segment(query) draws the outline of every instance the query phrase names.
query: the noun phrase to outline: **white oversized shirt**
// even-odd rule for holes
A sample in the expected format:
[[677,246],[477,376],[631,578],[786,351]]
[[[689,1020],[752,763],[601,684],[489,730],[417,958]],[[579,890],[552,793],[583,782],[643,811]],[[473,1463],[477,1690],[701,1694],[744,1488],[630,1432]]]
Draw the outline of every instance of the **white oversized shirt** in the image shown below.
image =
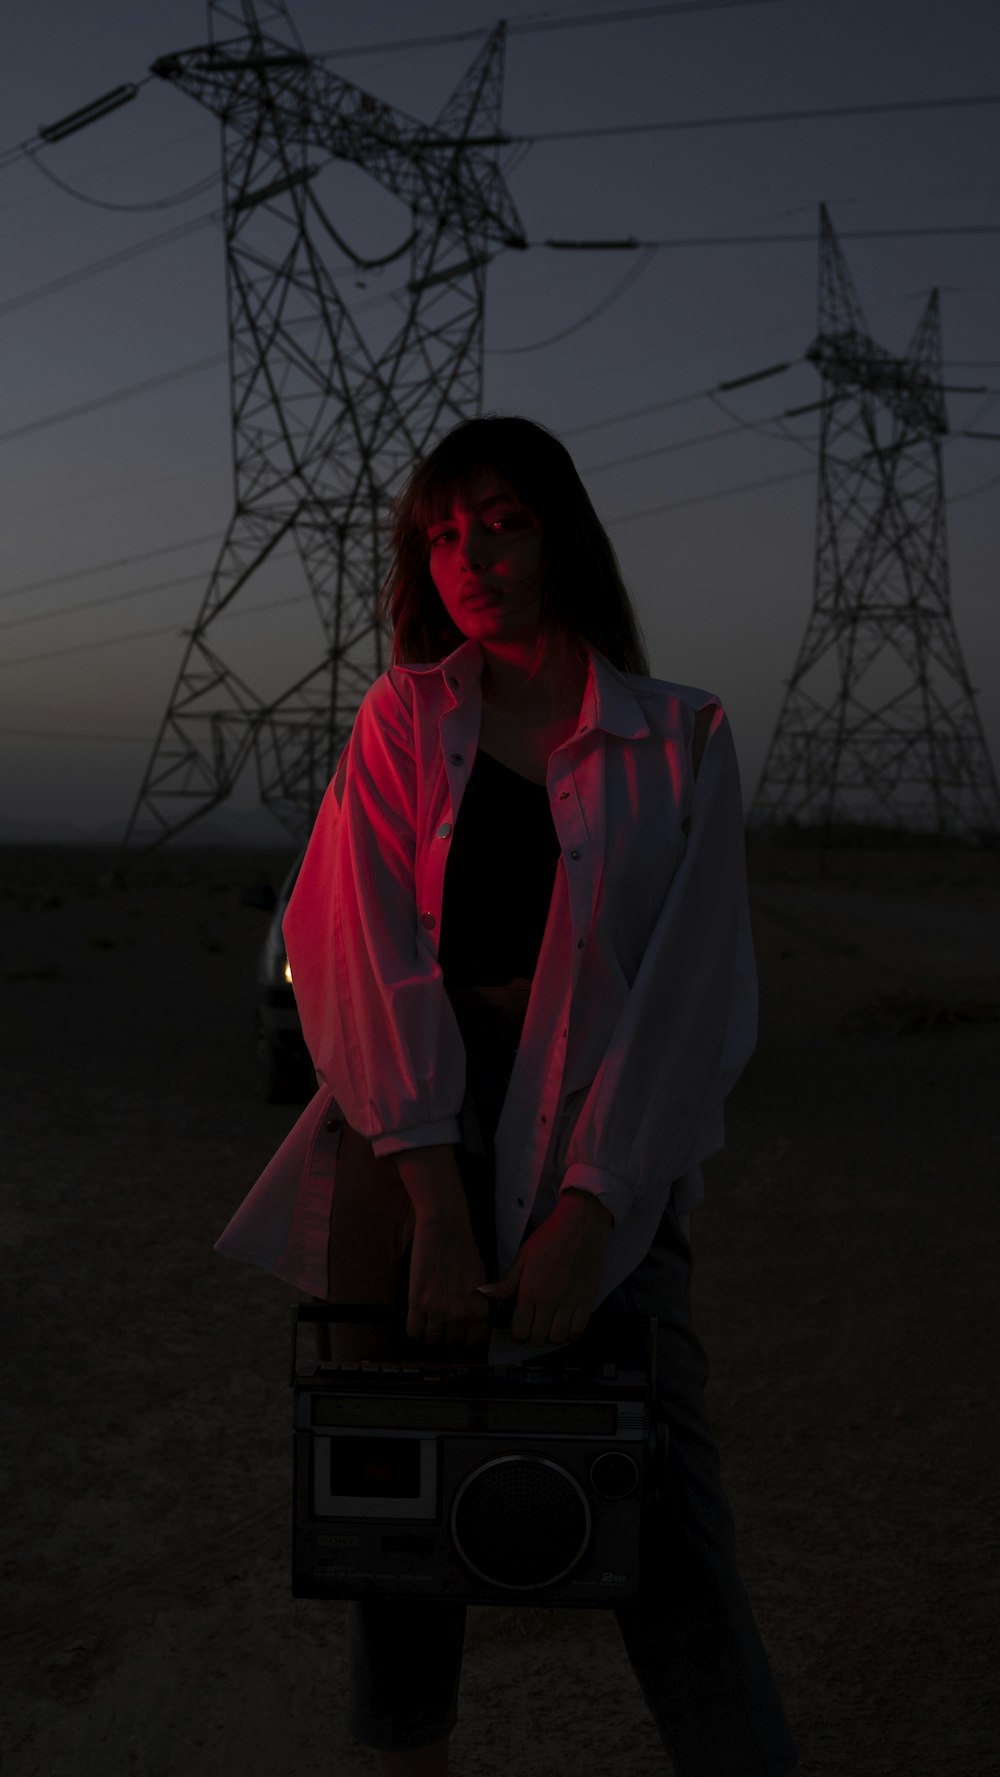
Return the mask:
[[[549,758],[546,789],[561,853],[519,1046],[495,1136],[496,1232],[500,1276],[566,1186],[598,1195],[613,1216],[595,1307],[641,1263],[668,1202],[685,1214],[704,1196],[699,1162],[725,1146],[723,1104],[757,1042],[757,988],[747,895],[741,787],[730,725],[718,698],[697,688],[620,671],[588,643],[590,667],[576,731]],[[390,666],[369,688],[320,809],[283,925],[297,1006],[320,1088],[215,1245],[221,1254],[260,1265],[313,1296],[327,1294],[327,1250],[341,1118],[371,1141],[376,1158],[423,1144],[458,1143],[466,1080],[466,1051],[437,959],[448,848],[476,756],[481,720],[482,650],[469,638],[440,663]],[[521,1362],[558,1348],[517,1345],[496,1331],[489,1347],[492,1362]],[[713,706],[696,782],[690,752],[696,714]],[[497,830],[497,848],[518,847],[517,831]]]

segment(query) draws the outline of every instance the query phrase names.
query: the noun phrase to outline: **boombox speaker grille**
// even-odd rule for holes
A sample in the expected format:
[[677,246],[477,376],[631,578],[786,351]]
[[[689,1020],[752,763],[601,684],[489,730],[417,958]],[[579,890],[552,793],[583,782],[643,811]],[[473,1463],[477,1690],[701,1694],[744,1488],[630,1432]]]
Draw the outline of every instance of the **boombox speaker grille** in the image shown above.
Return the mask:
[[572,1474],[552,1459],[510,1452],[482,1464],[465,1478],[452,1503],[451,1526],[454,1545],[463,1562],[478,1576],[492,1584],[514,1590],[531,1590],[556,1582],[569,1573],[585,1554],[591,1534],[591,1515],[586,1495]]

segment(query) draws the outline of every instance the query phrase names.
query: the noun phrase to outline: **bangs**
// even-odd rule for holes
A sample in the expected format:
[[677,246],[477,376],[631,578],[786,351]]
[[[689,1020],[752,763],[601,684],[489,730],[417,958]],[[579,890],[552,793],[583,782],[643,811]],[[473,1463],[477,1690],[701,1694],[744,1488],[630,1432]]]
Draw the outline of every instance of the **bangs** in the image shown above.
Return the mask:
[[409,516],[413,528],[423,538],[428,528],[439,523],[453,512],[456,505],[467,506],[471,503],[473,491],[485,469],[494,475],[500,488],[519,504],[527,504],[509,476],[493,462],[472,463],[465,461],[460,464],[444,465],[413,490]]

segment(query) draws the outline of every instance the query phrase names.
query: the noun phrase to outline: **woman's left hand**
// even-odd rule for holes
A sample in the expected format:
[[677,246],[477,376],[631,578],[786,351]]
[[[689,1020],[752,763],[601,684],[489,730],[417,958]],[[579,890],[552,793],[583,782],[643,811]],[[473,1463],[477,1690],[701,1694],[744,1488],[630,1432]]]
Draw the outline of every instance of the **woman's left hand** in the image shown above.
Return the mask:
[[479,1286],[486,1299],[500,1300],[517,1294],[510,1330],[511,1340],[540,1346],[563,1343],[582,1337],[594,1306],[613,1220],[598,1201],[577,1194],[563,1193],[548,1217],[522,1244],[506,1276],[494,1284]]

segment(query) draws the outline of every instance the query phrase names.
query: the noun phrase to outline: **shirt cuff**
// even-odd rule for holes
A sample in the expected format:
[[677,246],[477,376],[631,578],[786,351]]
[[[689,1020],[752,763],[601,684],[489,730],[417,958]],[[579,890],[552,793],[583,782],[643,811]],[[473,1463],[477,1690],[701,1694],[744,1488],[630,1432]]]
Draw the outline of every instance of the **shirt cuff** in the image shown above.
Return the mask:
[[409,1129],[384,1134],[371,1140],[372,1153],[376,1159],[408,1149],[441,1144],[459,1145],[462,1139],[459,1118],[453,1117],[429,1125],[415,1126]]
[[624,1181],[598,1168],[581,1163],[573,1163],[567,1170],[561,1182],[560,1195],[569,1188],[597,1196],[613,1216],[616,1230],[625,1219],[635,1202],[634,1192]]

